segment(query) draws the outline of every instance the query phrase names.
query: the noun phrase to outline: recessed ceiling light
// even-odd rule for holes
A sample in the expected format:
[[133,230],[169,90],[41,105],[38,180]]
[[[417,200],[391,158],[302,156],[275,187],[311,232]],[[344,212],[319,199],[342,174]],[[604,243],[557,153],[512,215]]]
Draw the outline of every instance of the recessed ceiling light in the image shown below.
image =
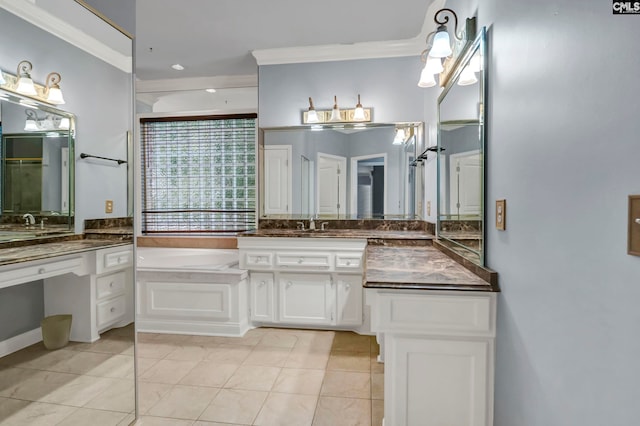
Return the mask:
[[205,89],[206,92],[211,93],[216,93],[216,89],[212,88],[207,88],[209,89]]
[[177,64],[174,64],[170,67],[172,68],[179,71],[184,70],[184,66],[180,65],[182,64],[175,63]]

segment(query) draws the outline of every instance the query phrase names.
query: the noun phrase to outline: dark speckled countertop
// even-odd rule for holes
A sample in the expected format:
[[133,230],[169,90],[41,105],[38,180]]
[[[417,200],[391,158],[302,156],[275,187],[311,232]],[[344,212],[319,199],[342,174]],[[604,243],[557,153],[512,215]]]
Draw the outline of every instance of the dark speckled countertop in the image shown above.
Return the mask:
[[417,230],[413,231],[371,230],[372,229],[331,229],[324,231],[319,230],[311,231],[302,231],[294,229],[259,229],[259,230],[242,233],[241,236],[270,237],[290,237],[313,238],[352,238],[375,239],[408,240],[414,240],[431,241],[434,237],[434,235],[426,232]]
[[498,291],[496,287],[485,281],[433,246],[417,247],[404,247],[368,246],[366,254],[365,288],[395,288],[438,290],[493,291]]
[[4,248],[0,249],[0,266],[50,258],[54,256],[60,256],[109,247],[131,244],[131,241],[123,241],[100,239],[82,239],[80,240],[63,240],[59,242],[53,242],[28,245],[17,247]]

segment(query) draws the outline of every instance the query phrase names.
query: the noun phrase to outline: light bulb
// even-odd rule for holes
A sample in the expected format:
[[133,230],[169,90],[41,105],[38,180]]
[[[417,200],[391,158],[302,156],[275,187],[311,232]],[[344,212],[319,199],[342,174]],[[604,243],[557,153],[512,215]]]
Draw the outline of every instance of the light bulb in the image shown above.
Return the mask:
[[342,121],[341,116],[340,109],[338,108],[337,101],[337,96],[334,96],[334,106],[332,110],[329,122],[338,122]]
[[354,111],[353,121],[364,121],[365,119],[365,115],[363,107],[360,101],[360,96],[358,93],[358,102]]
[[1,70],[0,71],[0,85],[4,85],[6,82],[3,76],[3,74]]
[[307,123],[317,123],[319,122],[319,118],[317,113],[314,107],[313,102],[311,97],[309,97],[309,103],[310,105],[307,114]]
[[442,72],[444,70],[441,59],[428,55],[426,60],[425,69],[432,74],[438,74]]
[[394,145],[400,145],[404,143],[405,139],[405,134],[404,129],[397,129],[396,132],[396,134],[392,143]]
[[452,53],[449,35],[447,31],[446,26],[442,25],[438,27],[438,29],[433,40],[433,46],[430,51],[429,55],[438,58],[449,57]]
[[65,117],[63,117],[60,121],[59,125],[58,126],[59,129],[68,130],[70,126],[70,122],[69,118]]
[[432,87],[436,85],[436,80],[435,82],[434,74],[428,71],[426,66],[422,70],[418,84],[418,87],[426,88],[428,87]]
[[474,84],[478,81],[475,75],[475,74],[469,66],[466,66],[462,71],[458,79],[457,84],[461,86],[465,86]]
[[17,92],[23,94],[33,96],[38,95],[33,82],[31,78],[27,76],[28,77],[20,77],[16,89]]
[[53,87],[48,90],[48,92],[47,101],[53,104],[62,105],[60,104],[65,104],[65,101],[63,97],[61,89],[58,87]]
[[39,129],[35,120],[29,119],[27,119],[25,123],[24,131],[38,131]]

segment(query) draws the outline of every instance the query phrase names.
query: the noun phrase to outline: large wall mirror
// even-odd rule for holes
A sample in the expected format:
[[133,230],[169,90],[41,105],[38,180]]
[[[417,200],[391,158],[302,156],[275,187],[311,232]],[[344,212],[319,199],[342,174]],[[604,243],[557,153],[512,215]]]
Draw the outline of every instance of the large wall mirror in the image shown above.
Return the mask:
[[305,127],[262,128],[260,142],[260,218],[307,218],[314,216],[331,219],[419,219],[419,209],[424,190],[422,164],[417,158],[423,147],[423,123],[411,122],[387,124],[349,124]]
[[486,75],[485,50],[485,30],[483,27],[474,42],[464,51],[456,68],[438,100],[438,203],[437,236],[448,246],[466,258],[479,265],[484,265],[484,230],[485,202],[484,198],[485,128],[485,97]]
[[[0,202],[1,208],[0,241],[43,237],[65,233],[73,233],[74,201],[74,115],[68,112],[56,109],[48,105],[0,89],[0,130],[1,142],[0,167]],[[35,217],[31,222],[28,215]]]

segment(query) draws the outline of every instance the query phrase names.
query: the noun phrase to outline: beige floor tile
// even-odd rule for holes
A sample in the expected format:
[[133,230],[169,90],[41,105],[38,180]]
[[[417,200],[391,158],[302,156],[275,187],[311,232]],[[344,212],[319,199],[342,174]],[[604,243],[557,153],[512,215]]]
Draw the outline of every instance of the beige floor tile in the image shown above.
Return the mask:
[[[19,410],[14,410],[18,405],[12,404],[13,413],[7,418],[3,417],[2,426],[48,426],[55,425],[73,413],[78,408],[61,405],[36,402],[32,402],[22,406]],[[0,407],[0,412],[4,412],[6,407]]]
[[90,408],[95,409],[128,413],[132,412],[135,407],[135,385],[133,380],[126,380],[122,379],[114,383],[94,398],[84,405],[85,408]]
[[150,358],[145,358],[137,357],[136,360],[136,373],[138,377],[140,377],[154,365],[158,363],[161,360]]
[[[47,369],[50,371],[54,371],[81,375],[86,374],[90,371],[101,366],[101,365],[109,360],[113,356],[109,354],[89,352],[76,352],[74,355],[67,359],[59,362]],[[130,358],[131,365],[133,365],[133,359]]]
[[327,370],[359,371],[364,372],[370,372],[370,356],[369,352],[364,353],[360,352],[332,352],[327,365]]
[[312,424],[318,396],[285,394],[272,392],[268,396],[257,417],[253,424],[264,426],[309,426]]
[[284,365],[287,368],[297,368],[320,369],[326,369],[327,364],[330,356],[328,352],[321,352],[319,353],[314,351],[310,352],[306,350],[298,350],[294,349],[289,355]]
[[198,386],[219,387],[223,387],[230,377],[235,373],[239,366],[234,364],[222,364],[212,361],[202,361],[193,368],[180,382],[180,384]]
[[218,346],[208,348],[206,358],[207,360],[223,364],[242,364],[252,351],[252,347],[248,346],[234,345],[216,345]]
[[119,381],[116,379],[105,378],[86,376],[77,376],[73,380],[53,390],[39,399],[40,402],[44,402],[71,406],[82,407],[94,398],[110,387],[114,386]]
[[240,366],[227,382],[224,386],[225,388],[264,391],[270,391],[282,368],[275,367],[255,366]]
[[34,369],[32,374],[22,380],[16,382],[12,385],[0,390],[0,396],[8,397],[32,401],[36,401],[63,386],[71,382],[79,376],[65,373],[42,371],[35,371]]
[[141,380],[146,381],[171,384],[177,384],[199,363],[196,361],[190,361],[168,360],[163,359],[154,365],[141,376]]
[[121,354],[128,353],[132,349],[134,345],[133,340],[117,339],[113,339],[103,338],[101,336],[100,340],[91,345],[88,350],[92,352],[114,354]]
[[9,396],[7,393],[11,389],[33,376],[41,373],[37,370],[26,369],[13,367],[2,367],[0,370],[0,395]]
[[132,378],[133,380],[135,369],[135,362],[133,356],[123,355],[116,354],[118,355],[106,355],[109,357],[84,373],[84,374],[93,376],[117,378]]
[[268,394],[267,392],[230,389],[222,389],[216,396],[208,407],[201,415],[199,420],[248,425],[252,424],[264,402]]
[[153,341],[151,342],[143,342],[139,343],[136,347],[136,355],[143,358],[149,358],[162,359],[166,357],[169,353],[173,352],[176,348],[173,344],[161,343],[157,341]]
[[193,422],[192,420],[184,420],[168,418],[157,417],[149,416],[141,416],[135,424],[135,426],[191,426]]
[[351,332],[336,332],[333,342],[332,348],[332,352],[336,351],[359,352],[365,352],[370,353],[371,343],[371,336],[361,335]]
[[28,368],[41,370],[54,371],[53,369],[60,363],[64,362],[76,355],[78,352],[67,349],[58,349],[60,350],[48,351],[41,351],[31,352],[32,357],[26,358],[24,362],[17,363],[14,365],[23,368]]
[[196,420],[211,402],[220,389],[214,388],[210,388],[178,385],[173,387],[169,392],[162,397],[158,403],[149,409],[147,414],[153,416]]
[[199,361],[204,360],[207,354],[207,347],[203,345],[187,344],[183,343],[183,344],[176,346],[175,350],[169,353],[165,358],[166,359],[176,360]]
[[124,419],[120,421],[117,426],[131,426],[135,419],[135,414],[131,413],[124,418]]
[[116,426],[128,415],[126,413],[79,408],[61,421],[55,426],[85,426],[89,425],[110,426]]
[[276,347],[287,348],[291,349],[295,346],[298,340],[297,336],[294,334],[273,331],[264,334],[258,344],[257,347],[263,346]]
[[194,422],[192,426],[242,426],[244,425],[237,424],[225,423],[211,422],[199,420],[199,421]]
[[251,365],[277,367],[283,367],[286,362],[290,352],[289,348],[272,347],[264,346],[257,346],[248,356],[243,363],[243,365]]
[[318,332],[307,332],[301,333],[297,335],[297,342],[293,349],[308,348],[312,348],[316,350],[316,351],[323,350],[326,352],[330,352],[335,334],[335,332],[329,332],[322,331]]
[[327,397],[321,397],[319,399],[313,424],[315,426],[371,426],[371,401],[364,399],[341,398]]
[[325,374],[324,370],[300,369],[293,369],[283,368],[275,382],[272,388],[273,392],[308,395],[318,395],[320,391]]
[[371,426],[382,426],[384,415],[384,400],[371,400],[372,410],[372,417]]
[[165,394],[169,392],[173,385],[145,382],[138,382],[138,406],[139,414],[146,414],[148,410],[158,402]]
[[0,420],[7,420],[18,413],[22,410],[26,408],[30,403],[27,401],[20,400],[8,398],[0,397]]
[[255,346],[261,341],[262,335],[246,335],[242,337],[211,337],[210,344],[216,344],[214,345],[223,344],[229,345],[248,346]]
[[384,374],[378,373],[371,373],[371,399],[380,400],[384,399]]
[[325,377],[321,391],[321,395],[328,396],[351,398],[359,398],[370,399],[371,392],[370,381],[370,373],[358,372],[336,371],[326,371]]
[[370,338],[370,348],[372,355],[373,353],[377,354],[379,353],[380,347],[377,341],[376,336],[369,336]]

